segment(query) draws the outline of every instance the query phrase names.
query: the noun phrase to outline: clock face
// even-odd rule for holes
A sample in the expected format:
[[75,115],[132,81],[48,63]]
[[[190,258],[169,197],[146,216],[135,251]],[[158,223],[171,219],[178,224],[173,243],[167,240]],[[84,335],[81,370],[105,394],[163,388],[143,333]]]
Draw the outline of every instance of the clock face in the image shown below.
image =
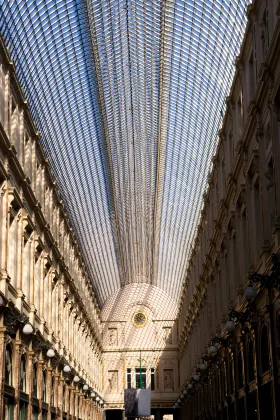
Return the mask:
[[135,312],[132,317],[132,324],[137,328],[143,328],[146,324],[148,320],[148,316],[147,315],[144,311],[139,310]]

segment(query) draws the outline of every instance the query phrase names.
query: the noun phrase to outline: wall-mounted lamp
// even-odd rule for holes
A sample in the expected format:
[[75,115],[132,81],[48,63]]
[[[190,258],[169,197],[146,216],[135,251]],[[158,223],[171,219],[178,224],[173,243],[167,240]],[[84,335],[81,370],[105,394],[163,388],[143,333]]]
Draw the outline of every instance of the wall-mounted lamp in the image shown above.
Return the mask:
[[66,373],[70,373],[71,371],[71,367],[69,365],[65,365],[63,369],[63,372]]
[[217,353],[218,350],[216,346],[212,343],[209,349],[209,351],[212,355],[213,354]]
[[46,354],[48,358],[52,358],[55,357],[55,353],[53,349],[52,348],[48,349],[48,350]]
[[23,334],[28,335],[32,334],[33,332],[33,328],[31,324],[30,323],[26,323],[23,328],[22,330]]
[[250,302],[255,299],[257,295],[257,291],[254,287],[255,284],[260,283],[261,287],[264,288],[270,289],[274,288],[280,291],[280,256],[277,254],[272,254],[271,258],[273,263],[270,275],[266,275],[257,273],[254,273],[250,278],[250,282],[248,286],[245,291],[245,298]]

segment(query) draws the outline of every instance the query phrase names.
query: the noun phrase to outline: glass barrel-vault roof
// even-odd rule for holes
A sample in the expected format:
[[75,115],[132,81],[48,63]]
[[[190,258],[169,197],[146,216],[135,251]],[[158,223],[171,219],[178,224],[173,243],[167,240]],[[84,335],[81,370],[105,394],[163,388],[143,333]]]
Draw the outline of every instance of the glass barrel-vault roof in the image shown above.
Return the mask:
[[248,0],[63,0],[1,0],[0,20],[1,31],[11,51],[21,83],[42,136],[43,145],[47,152],[91,276],[94,289],[101,305],[115,291],[123,285],[134,282],[151,283],[163,289],[174,298],[178,300],[202,203],[202,199],[222,117],[225,98],[229,91],[234,71],[234,61],[240,47],[246,24],[246,8]]

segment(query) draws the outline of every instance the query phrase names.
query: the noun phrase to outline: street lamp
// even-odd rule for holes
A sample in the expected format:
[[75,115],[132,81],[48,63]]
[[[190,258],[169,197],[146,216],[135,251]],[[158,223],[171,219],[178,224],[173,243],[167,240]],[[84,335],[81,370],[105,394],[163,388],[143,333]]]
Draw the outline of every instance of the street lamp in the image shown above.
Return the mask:
[[80,379],[78,375],[75,375],[73,379],[74,384],[75,383],[77,383],[81,380]]

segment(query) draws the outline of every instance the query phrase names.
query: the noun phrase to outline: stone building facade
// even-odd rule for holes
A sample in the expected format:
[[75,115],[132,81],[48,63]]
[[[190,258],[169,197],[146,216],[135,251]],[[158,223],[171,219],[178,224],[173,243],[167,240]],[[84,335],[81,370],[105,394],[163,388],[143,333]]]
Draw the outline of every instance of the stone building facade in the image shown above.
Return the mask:
[[124,399],[123,390],[127,388],[139,388],[140,382],[140,362],[143,376],[144,387],[151,388],[152,408],[172,408],[174,399],[178,393],[180,383],[178,353],[178,334],[176,317],[177,313],[177,306],[166,293],[157,287],[146,284],[129,284],[108,299],[101,312],[104,371],[104,381],[103,386],[106,403],[112,408],[122,408]]
[[[280,144],[280,4],[278,0],[255,0],[247,8],[248,24],[240,54],[236,59],[236,71],[230,94],[227,98],[225,113],[207,189],[203,197],[204,203],[190,260],[179,311],[179,333],[180,373],[185,397],[176,405],[180,407],[180,418],[201,419],[280,419],[279,395],[280,369],[280,309],[279,290],[268,283],[255,282],[254,286],[257,290],[257,296],[248,303],[243,294],[249,284],[250,276],[254,273],[270,275],[274,262],[272,255],[280,253],[280,175],[279,168]],[[212,361],[208,351],[211,344],[216,346],[211,352],[219,352]],[[279,262],[275,262],[277,282],[273,285],[279,285]]]
[[0,296],[0,418],[7,420],[47,419],[62,418],[101,419],[102,407],[96,400],[96,396],[102,399],[102,353],[100,312],[74,236],[68,221],[64,206],[39,140],[40,136],[31,117],[28,104],[25,100],[15,74],[15,68],[3,43],[0,38]]
[[[226,100],[226,109],[207,189],[203,197],[204,202],[178,312],[175,302],[162,290],[152,285],[141,283],[126,285],[108,299],[100,312],[75,236],[68,220],[66,210],[40,142],[40,137],[17,79],[14,65],[4,44],[0,38],[0,418],[7,420],[42,420],[61,419],[101,420],[104,416],[104,409],[114,417],[114,411],[123,411],[123,390],[140,386],[140,368],[145,386],[151,389],[153,409],[157,419],[162,418],[164,408],[178,407],[173,411],[177,419],[274,420],[280,417],[279,393],[280,373],[280,318],[279,283],[269,284],[273,268],[277,280],[280,276],[279,264],[280,246],[280,171],[278,161],[280,152],[280,0],[254,0],[248,7],[248,25],[240,53],[236,60],[236,71],[230,94]],[[254,273],[268,276],[265,282],[249,282]],[[251,292],[251,300],[245,299],[244,291]],[[256,294],[253,300],[252,284]]]

